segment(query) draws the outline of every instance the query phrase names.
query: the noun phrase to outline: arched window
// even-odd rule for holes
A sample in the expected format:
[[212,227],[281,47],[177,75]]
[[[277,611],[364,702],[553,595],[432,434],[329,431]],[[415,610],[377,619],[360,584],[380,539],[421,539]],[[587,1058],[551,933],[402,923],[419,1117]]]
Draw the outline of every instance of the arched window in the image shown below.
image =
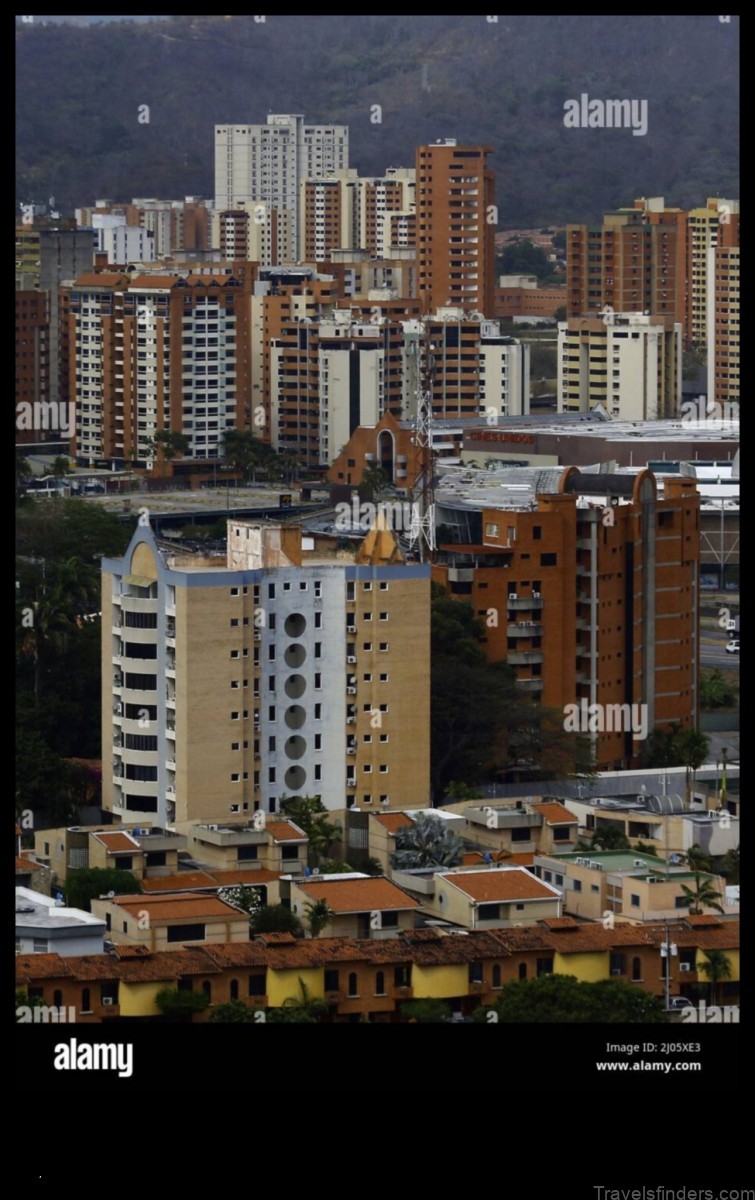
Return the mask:
[[376,973],[376,978],[375,993],[377,996],[381,996],[385,995],[385,979],[384,972],[380,971]]
[[519,980],[526,980],[527,976],[527,964],[524,962],[519,964],[518,973]]
[[354,997],[358,995],[357,986],[357,975],[355,972],[351,972],[348,977],[348,994],[350,997]]
[[236,979],[232,979],[230,982],[230,1000],[238,1000],[239,996],[239,981]]
[[212,998],[212,987],[210,981],[205,980],[202,984],[202,990],[211,1004]]
[[640,956],[637,956],[632,958],[632,980],[637,981],[642,980],[642,964]]
[[492,970],[492,987],[496,989],[501,987],[501,966],[498,964],[494,964]]
[[57,989],[53,993],[53,1006],[57,1007],[59,1008],[63,1006],[63,995],[61,990]]

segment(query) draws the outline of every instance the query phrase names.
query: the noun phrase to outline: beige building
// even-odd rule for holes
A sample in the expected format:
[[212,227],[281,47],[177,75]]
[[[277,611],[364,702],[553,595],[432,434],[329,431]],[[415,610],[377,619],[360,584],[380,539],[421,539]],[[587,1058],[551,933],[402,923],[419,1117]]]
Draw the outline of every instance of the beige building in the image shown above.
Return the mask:
[[400,887],[386,879],[355,875],[327,877],[321,881],[314,879],[292,881],[290,885],[290,906],[293,913],[301,919],[306,929],[308,925],[307,906],[323,900],[332,914],[322,933],[324,937],[333,936],[380,939],[396,937],[401,933],[414,928],[414,915],[420,903]]
[[444,806],[444,811],[458,813],[463,819],[463,826],[455,829],[469,847],[478,850],[505,854],[551,853],[573,849],[578,839],[578,818],[558,801],[540,801],[523,799],[503,803],[495,801],[488,805],[482,805],[477,802],[463,802]]
[[254,871],[298,874],[306,868],[308,840],[304,832],[292,822],[285,820],[264,819],[267,815],[262,811],[256,821],[230,822],[219,824],[196,823],[183,826],[191,858],[212,869],[231,870],[238,868],[249,876],[243,881],[251,883]]
[[178,869],[178,853],[186,848],[186,838],[174,832],[146,825],[132,827],[107,825],[47,829],[35,833],[35,853],[38,859],[49,866],[57,881],[64,882],[70,869],[116,869],[129,871],[137,880],[156,879],[174,874]]
[[638,421],[673,417],[680,411],[682,395],[682,325],[669,317],[607,311],[603,318],[573,318],[558,324],[558,412],[588,412],[600,403],[614,419]]
[[183,892],[181,893],[121,895],[114,899],[103,898],[91,901],[93,915],[104,919],[111,939],[116,944],[142,945],[152,952],[202,943],[245,942],[249,940],[249,915],[213,896]]
[[422,911],[425,916],[439,919],[469,930],[493,929],[535,924],[542,919],[561,916],[561,896],[557,889],[535,877],[530,871],[520,866],[499,865],[492,869],[461,869],[444,872],[437,870],[422,872],[401,871],[394,873],[394,879],[422,898]]
[[[558,888],[563,896],[565,913],[591,920],[611,921],[619,919],[634,922],[655,921],[676,918],[689,912],[690,900],[682,887],[696,890],[695,873],[686,868],[673,867],[657,857],[630,850],[624,851],[590,852],[553,856],[536,856],[534,870],[539,879]],[[720,897],[719,902],[724,907],[725,882],[721,877],[699,872],[701,883],[710,882]],[[703,907],[703,913],[715,913],[713,909]]]
[[429,798],[429,567],[405,562],[390,532],[373,530],[354,552],[336,549],[332,540],[303,538],[300,528],[229,521],[227,560],[163,553],[148,526],[138,527],[124,557],[102,563],[103,764],[113,764],[103,775],[103,806],[124,822],[149,819],[173,826],[199,821],[221,824],[254,812],[277,813],[282,796],[317,794],[335,812],[354,805],[390,809],[425,806]]

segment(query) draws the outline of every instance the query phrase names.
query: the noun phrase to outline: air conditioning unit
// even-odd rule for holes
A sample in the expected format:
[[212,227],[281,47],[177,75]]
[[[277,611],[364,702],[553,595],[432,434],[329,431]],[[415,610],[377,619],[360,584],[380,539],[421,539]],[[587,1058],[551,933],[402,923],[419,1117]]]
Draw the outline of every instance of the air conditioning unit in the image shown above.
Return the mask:
[[612,976],[621,976],[623,972],[621,968],[613,968],[611,974],[612,972]]
[[688,973],[692,971],[692,965],[689,963],[685,963],[683,962],[679,964],[679,968],[680,972],[684,973]]
[[639,867],[643,867],[646,865],[643,859],[634,859],[634,866]]
[[355,717],[350,715],[347,719],[347,723],[350,724],[355,723]]
[[346,690],[348,695],[356,695],[357,691],[358,690],[354,687],[348,687]]
[[542,598],[541,597],[541,593],[539,592],[533,592],[533,598],[538,599]]
[[260,732],[261,726],[259,722],[255,722],[253,728],[254,728],[254,732]]
[[347,625],[346,629],[347,633],[354,634],[357,630],[355,625]]
[[357,660],[355,656],[348,656],[346,660],[348,664],[352,664],[352,665],[356,664]]
[[112,997],[103,997],[101,1002],[103,1006],[110,1006],[114,1005],[115,1001]]
[[255,629],[254,634],[254,640],[258,642],[261,641],[262,636],[261,631],[260,629]]
[[510,601],[511,600],[516,600],[517,598],[517,594],[515,593],[509,593],[508,597]]

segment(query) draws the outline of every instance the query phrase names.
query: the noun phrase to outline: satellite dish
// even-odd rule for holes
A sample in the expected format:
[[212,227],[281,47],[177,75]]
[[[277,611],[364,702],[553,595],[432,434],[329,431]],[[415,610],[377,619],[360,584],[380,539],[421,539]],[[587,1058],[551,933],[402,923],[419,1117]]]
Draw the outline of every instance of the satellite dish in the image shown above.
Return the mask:
[[312,872],[313,875],[319,875],[320,873],[320,869],[318,868],[314,868]]
[[115,896],[115,891],[111,891],[107,893],[107,898],[112,900]]

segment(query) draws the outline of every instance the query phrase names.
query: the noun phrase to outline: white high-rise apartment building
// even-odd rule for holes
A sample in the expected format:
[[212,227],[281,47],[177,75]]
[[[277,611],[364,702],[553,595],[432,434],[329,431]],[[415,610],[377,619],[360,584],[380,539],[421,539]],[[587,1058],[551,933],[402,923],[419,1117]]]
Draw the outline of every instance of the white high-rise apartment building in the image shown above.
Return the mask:
[[217,125],[215,129],[215,209],[219,211],[234,209],[243,201],[264,201],[279,209],[279,262],[299,259],[297,214],[301,180],[322,179],[333,172],[348,168],[348,126],[305,124],[303,114],[269,114],[265,125]]

